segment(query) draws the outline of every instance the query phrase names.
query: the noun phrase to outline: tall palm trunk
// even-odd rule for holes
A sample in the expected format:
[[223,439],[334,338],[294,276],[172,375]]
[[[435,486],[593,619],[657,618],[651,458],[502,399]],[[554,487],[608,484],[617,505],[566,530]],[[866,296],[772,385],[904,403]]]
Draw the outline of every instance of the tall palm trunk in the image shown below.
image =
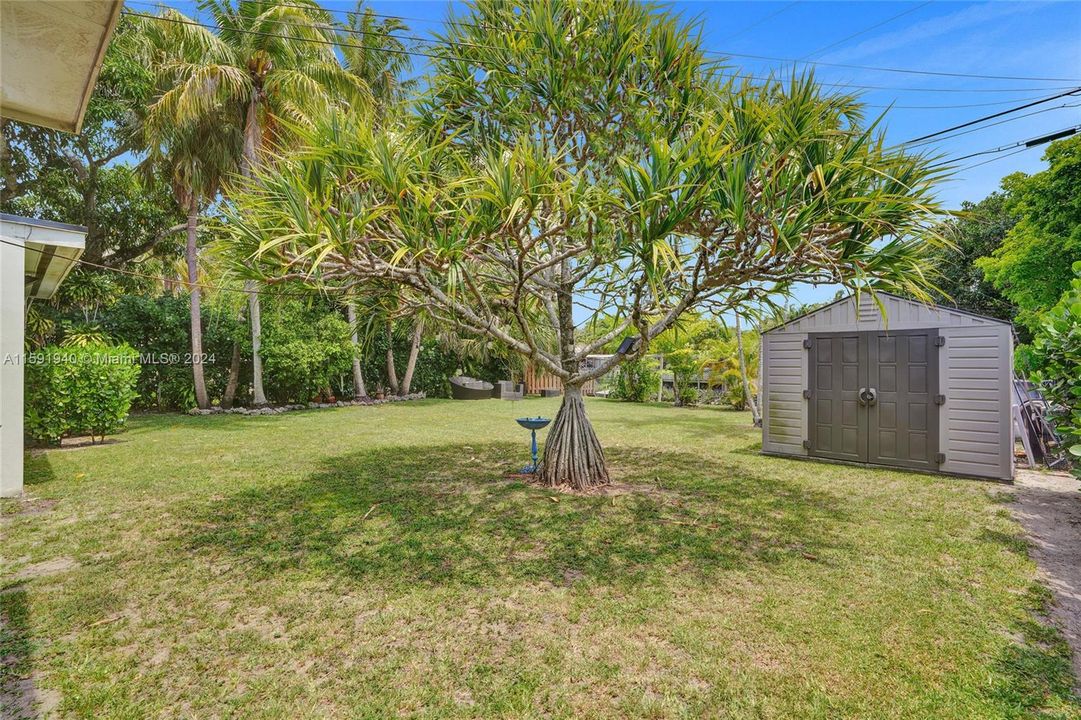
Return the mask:
[[263,369],[260,351],[261,347],[261,306],[258,292],[253,281],[245,282],[245,288],[248,292],[249,315],[252,340],[253,377],[253,404],[257,406],[266,405],[267,401],[264,391],[263,380]]
[[394,341],[393,336],[393,321],[389,319],[386,322],[385,331],[387,344],[386,367],[387,378],[389,387],[392,394],[398,394],[399,390],[399,385],[395,365],[395,361],[393,345]]
[[190,309],[191,343],[193,380],[197,406],[201,409],[209,409],[209,401],[202,362],[201,291],[197,284],[197,234],[198,204],[195,192],[190,192],[187,222],[187,238],[186,247],[187,277],[190,289]]
[[354,392],[354,399],[359,399],[368,395],[363,377],[359,351],[359,335],[357,327],[355,301],[351,300],[347,303],[346,309],[347,311],[347,317],[351,330],[351,337],[354,353],[352,364],[352,368]]
[[753,423],[757,428],[761,423],[761,419],[757,405],[751,389],[747,372],[739,314],[735,314],[735,325],[739,365],[739,369],[742,382],[745,400],[752,414]]
[[[263,383],[263,368],[261,356],[261,310],[260,299],[254,282],[249,281],[244,285],[248,292],[248,299],[252,344],[253,374],[253,404],[259,406],[267,404]],[[262,130],[259,120],[258,94],[254,94],[249,104],[245,124],[243,153],[241,165],[241,173],[246,179],[252,176],[257,160],[257,155],[262,136]]]
[[415,321],[413,335],[405,373],[402,381],[401,392],[403,396],[409,394],[418,356],[422,338],[422,332],[423,328],[419,319]]

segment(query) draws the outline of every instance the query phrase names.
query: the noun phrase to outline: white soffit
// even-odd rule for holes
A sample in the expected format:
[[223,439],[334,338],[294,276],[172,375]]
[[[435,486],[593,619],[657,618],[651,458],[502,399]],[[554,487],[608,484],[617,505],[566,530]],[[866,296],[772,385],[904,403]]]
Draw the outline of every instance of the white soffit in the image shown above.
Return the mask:
[[104,54],[120,14],[122,0],[0,0],[0,117],[73,133],[80,131],[87,104],[93,92]]
[[22,252],[25,256],[26,297],[30,298],[47,299],[51,297],[82,254],[85,245],[86,227],[25,218],[0,213],[0,239],[8,250],[13,245],[26,247]]

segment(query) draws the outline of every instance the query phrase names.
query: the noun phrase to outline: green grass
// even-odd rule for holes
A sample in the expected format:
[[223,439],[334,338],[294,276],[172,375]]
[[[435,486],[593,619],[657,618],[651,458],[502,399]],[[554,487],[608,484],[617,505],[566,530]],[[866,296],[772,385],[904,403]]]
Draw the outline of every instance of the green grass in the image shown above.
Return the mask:
[[960,718],[1077,717],[1065,644],[1040,619],[1046,603],[1019,531],[987,483],[763,457],[746,415],[709,409],[686,410],[591,400],[588,406],[622,493],[596,496],[563,495],[504,478],[527,460],[527,433],[512,422],[515,416],[555,413],[556,399],[518,403],[439,401],[294,413],[275,417],[140,416],[114,444],[28,455],[28,502],[6,503],[3,527],[3,679],[34,675],[41,687],[60,691],[60,712],[74,717],[423,718],[501,717]]

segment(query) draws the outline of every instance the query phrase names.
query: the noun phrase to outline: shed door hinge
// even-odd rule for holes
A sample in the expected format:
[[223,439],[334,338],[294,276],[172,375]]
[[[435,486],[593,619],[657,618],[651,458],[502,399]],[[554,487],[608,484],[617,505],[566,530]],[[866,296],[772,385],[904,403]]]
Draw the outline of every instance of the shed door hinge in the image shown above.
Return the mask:
[[802,343],[803,348],[806,349],[811,349],[813,346],[813,341],[809,338],[805,338]]
[[936,336],[933,344],[937,347],[943,347],[946,343],[946,338],[943,336]]
[[813,394],[811,389],[806,389],[802,391],[802,397],[805,399],[811,399]]
[[935,458],[934,456],[935,463],[940,465],[946,462],[946,455],[943,453],[936,453]]
[[802,443],[803,448],[809,450],[811,449],[811,442],[808,440],[804,440]]
[[939,394],[934,397],[934,403],[937,405],[944,405],[946,401],[946,397],[942,394]]

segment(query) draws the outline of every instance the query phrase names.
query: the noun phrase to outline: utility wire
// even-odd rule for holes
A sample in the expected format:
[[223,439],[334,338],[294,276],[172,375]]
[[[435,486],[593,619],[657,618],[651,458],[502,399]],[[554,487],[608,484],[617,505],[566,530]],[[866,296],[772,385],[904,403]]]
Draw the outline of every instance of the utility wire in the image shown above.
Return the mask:
[[1023,147],[1001,156],[988,159],[966,166],[957,170],[958,173],[970,170],[977,167],[1001,160],[1014,155],[1024,152],[1031,148]]
[[769,13],[758,20],[753,22],[742,29],[736,32],[721,38],[719,42],[726,42],[742,35],[760,25],[766,21],[777,16],[798,4],[801,0],[795,0],[783,6],[779,9]]
[[[344,47],[371,50],[379,50],[395,54],[412,55],[434,59],[452,59],[447,56],[413,50],[403,50],[381,46],[361,45],[335,40],[325,40],[260,31],[232,28],[231,32],[305,42],[335,47]],[[987,107],[1013,103],[1019,100],[1014,99],[994,102],[947,105],[897,105],[865,104],[866,107],[881,109],[901,109],[924,110],[953,109],[976,107]],[[217,25],[190,20],[151,15],[124,10],[122,13],[129,16],[178,24],[201,27],[213,30],[221,30]],[[733,75],[731,77],[764,80],[768,80],[772,78],[761,78],[749,75]],[[820,83],[824,85],[833,85],[839,87],[861,87],[848,84]]]
[[1034,138],[1020,141],[1002,146],[968,154],[930,165],[929,167],[933,168],[951,164],[974,157],[990,154],[994,154],[1017,148],[1027,149],[1041,145],[1076,134],[1081,129],[1081,125],[1078,125]]
[[[978,127],[971,128],[967,130],[943,137],[939,140],[951,140],[974,132],[978,132],[991,127],[1040,114],[1066,108],[1070,108],[1081,107],[1081,103],[1067,103],[1060,105],[1006,118]],[[936,141],[928,139],[917,143],[907,143],[907,147],[912,147],[931,143]]]
[[[246,295],[265,295],[277,297],[296,297],[311,298],[315,292],[297,292],[279,291],[269,292],[265,290],[245,289],[199,283],[193,283],[183,280],[161,276],[157,276],[105,265],[77,258],[72,261],[76,264],[131,277],[184,286],[185,288],[238,293]],[[25,250],[44,254],[44,250],[0,238],[0,243]],[[330,291],[327,287],[321,291]]]
[[941,130],[918,137],[901,144],[902,145],[909,145],[965,128],[993,119],[1061,98],[1081,93],[1081,87],[1075,87],[1074,89],[1038,100],[1013,108],[982,117]]
[[[940,71],[915,70],[915,69],[813,61],[801,61],[796,58],[789,58],[742,53],[720,50],[704,50],[704,54],[726,57],[739,57],[788,63],[803,63],[813,65],[920,75],[997,80],[1021,80],[1025,81],[1077,83],[1081,82],[1081,78],[1058,78],[977,74]],[[371,16],[412,22],[431,23],[490,29],[505,33],[510,32],[522,34],[531,34],[544,37],[543,33],[537,31],[450,19],[443,21],[430,18],[423,18],[371,12]],[[311,6],[292,5],[281,3],[282,5],[311,10]],[[344,10],[328,10],[332,12],[352,12]]]
[[810,58],[825,51],[833,48],[859,36],[890,23],[902,17],[917,11],[931,4],[931,0],[927,0],[921,4],[903,11],[868,27],[809,53],[799,58],[799,61],[805,62]]

